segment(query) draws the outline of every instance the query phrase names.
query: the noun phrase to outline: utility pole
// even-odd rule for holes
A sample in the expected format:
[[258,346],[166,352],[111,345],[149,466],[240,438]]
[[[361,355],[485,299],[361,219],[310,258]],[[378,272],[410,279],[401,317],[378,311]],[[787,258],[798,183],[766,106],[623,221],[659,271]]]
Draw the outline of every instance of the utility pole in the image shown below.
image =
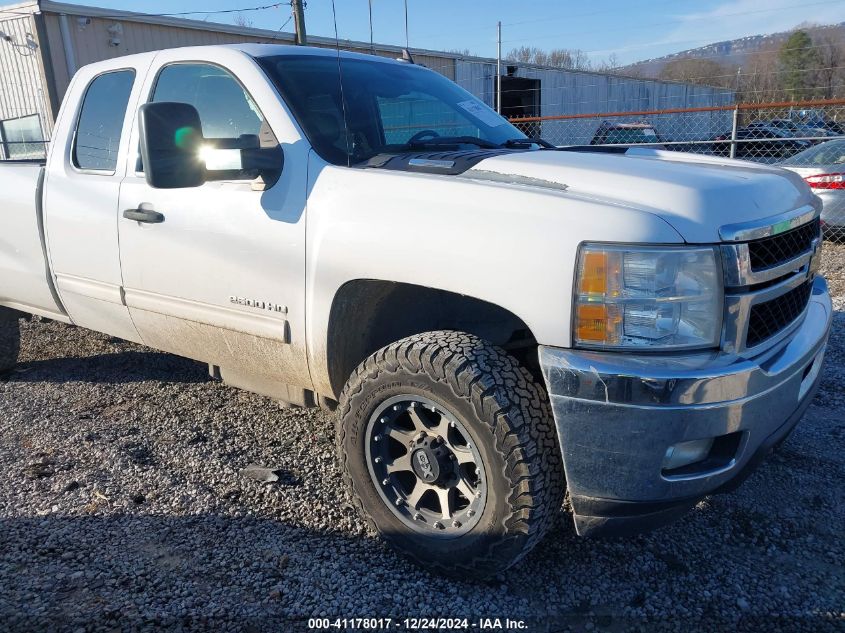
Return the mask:
[[404,5],[405,27],[406,45],[406,49],[410,54],[409,47],[409,38],[408,15],[408,1],[404,0]]
[[369,18],[370,40],[370,51],[372,55],[376,55],[373,41],[373,25],[372,4],[372,0],[369,0]]
[[736,86],[734,98],[735,102],[735,107],[733,111],[731,134],[731,141],[729,155],[732,159],[736,157],[737,149],[737,137],[739,117],[739,100],[738,102],[740,86],[741,68],[740,66],[737,70]]
[[307,45],[307,38],[303,5],[303,0],[291,0],[291,5],[294,17],[296,36],[296,45]]
[[501,114],[502,90],[502,80],[501,63],[502,59],[501,48],[502,41],[501,32],[501,21],[498,21],[497,26],[497,65],[496,88],[496,109],[497,113]]

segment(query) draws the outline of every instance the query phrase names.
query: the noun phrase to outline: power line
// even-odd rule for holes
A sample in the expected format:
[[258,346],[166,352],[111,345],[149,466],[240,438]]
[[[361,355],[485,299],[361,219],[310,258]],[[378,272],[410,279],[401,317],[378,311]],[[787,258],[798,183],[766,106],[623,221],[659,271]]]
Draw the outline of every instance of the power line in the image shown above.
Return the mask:
[[[821,0],[821,1],[791,5],[783,5],[776,8],[761,9],[746,11],[728,13],[724,13],[717,16],[710,15],[657,23],[638,24],[639,27],[654,26],[669,26],[677,24],[703,20],[712,20],[716,17],[721,18],[755,14],[778,11],[791,8],[800,8],[837,3],[842,5],[842,0]],[[570,32],[558,33],[554,35],[537,37],[532,39],[542,39],[557,38],[572,35],[582,35],[584,31],[574,31]],[[630,32],[631,28],[630,24],[625,25],[614,29],[603,29],[602,33],[617,32]],[[504,42],[518,42],[525,41],[525,37],[520,39],[507,40]]]
[[[536,23],[544,23],[549,21],[564,20],[570,20],[574,18],[587,17],[610,13],[617,13],[618,9],[614,8],[577,14],[569,14],[565,16],[552,16],[548,18],[540,18],[515,22],[502,23],[503,26],[515,26]],[[655,4],[659,6],[667,4],[677,4],[677,0],[667,0]]]
[[[502,22],[502,26],[515,26],[527,24],[563,20],[570,20],[574,18],[587,17],[604,14],[618,12],[617,8],[583,13],[571,14],[564,16],[551,16],[548,18],[542,18],[512,22]],[[494,25],[488,26],[479,26],[468,28],[462,28],[461,33],[484,31],[489,31]],[[453,36],[445,34],[441,31],[435,34],[429,35],[422,34],[428,39],[443,39]],[[676,4],[678,0],[666,0],[655,5]]]
[[[288,1],[253,7],[226,9],[205,11],[201,10],[180,12],[160,13],[127,12],[119,14],[99,15],[95,17],[106,18],[125,18],[127,13],[143,17],[174,17],[190,15],[204,15],[227,14],[252,11],[258,11],[276,8],[283,6],[292,6],[292,1]],[[27,12],[19,12],[0,9],[0,14],[7,14],[25,16],[29,16],[33,13]],[[84,10],[84,7],[79,8]]]

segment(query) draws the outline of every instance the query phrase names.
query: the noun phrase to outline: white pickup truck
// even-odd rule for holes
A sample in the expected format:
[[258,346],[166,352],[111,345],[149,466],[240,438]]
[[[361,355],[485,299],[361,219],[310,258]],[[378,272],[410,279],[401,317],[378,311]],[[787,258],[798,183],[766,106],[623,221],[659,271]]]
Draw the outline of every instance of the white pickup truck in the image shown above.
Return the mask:
[[208,363],[213,377],[292,404],[338,408],[337,445],[342,471],[356,505],[385,539],[420,563],[445,573],[492,575],[519,561],[554,523],[567,490],[578,534],[624,534],[669,522],[705,496],[734,487],[796,424],[815,393],[832,316],[830,296],[818,269],[821,239],[818,201],[798,175],[776,168],[718,158],[622,147],[555,148],[527,138],[480,101],[434,71],[410,63],[326,50],[269,45],[240,45],[174,49],[114,59],[82,68],[74,77],[61,108],[46,164],[0,163],[0,370],[16,363],[20,317],[33,313]]

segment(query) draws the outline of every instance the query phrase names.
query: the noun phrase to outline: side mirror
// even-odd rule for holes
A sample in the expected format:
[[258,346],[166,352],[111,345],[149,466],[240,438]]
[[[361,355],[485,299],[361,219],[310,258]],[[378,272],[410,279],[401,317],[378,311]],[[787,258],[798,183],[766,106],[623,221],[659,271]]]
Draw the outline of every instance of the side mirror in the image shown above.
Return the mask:
[[166,189],[196,187],[202,185],[206,180],[206,166],[200,155],[203,136],[199,113],[195,107],[189,104],[172,102],[156,102],[142,105],[139,109],[140,141],[140,149],[147,183],[154,188]]

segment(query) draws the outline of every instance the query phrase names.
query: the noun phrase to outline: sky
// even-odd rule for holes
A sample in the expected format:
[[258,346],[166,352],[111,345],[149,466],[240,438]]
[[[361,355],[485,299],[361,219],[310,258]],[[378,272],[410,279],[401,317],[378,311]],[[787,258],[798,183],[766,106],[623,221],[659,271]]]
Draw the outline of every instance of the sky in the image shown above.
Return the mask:
[[[535,46],[543,49],[566,48],[583,50],[596,62],[614,55],[624,64],[728,39],[787,30],[805,22],[828,24],[845,21],[845,0],[594,0],[590,2],[567,0],[485,0],[408,0],[408,39],[411,47],[440,50],[469,50],[471,54],[487,57],[496,56],[496,23],[502,21],[502,53],[520,46]],[[243,9],[271,4],[273,0],[65,0],[71,3],[150,13],[165,13]],[[406,42],[404,0],[371,0],[373,12],[373,32],[376,43],[402,45]],[[343,39],[370,41],[368,0],[335,0],[338,36]],[[224,14],[195,14],[184,17],[232,24],[237,14],[257,28],[293,31],[289,5],[285,4],[263,10]],[[305,16],[308,34],[333,37],[332,0],[306,0]]]

